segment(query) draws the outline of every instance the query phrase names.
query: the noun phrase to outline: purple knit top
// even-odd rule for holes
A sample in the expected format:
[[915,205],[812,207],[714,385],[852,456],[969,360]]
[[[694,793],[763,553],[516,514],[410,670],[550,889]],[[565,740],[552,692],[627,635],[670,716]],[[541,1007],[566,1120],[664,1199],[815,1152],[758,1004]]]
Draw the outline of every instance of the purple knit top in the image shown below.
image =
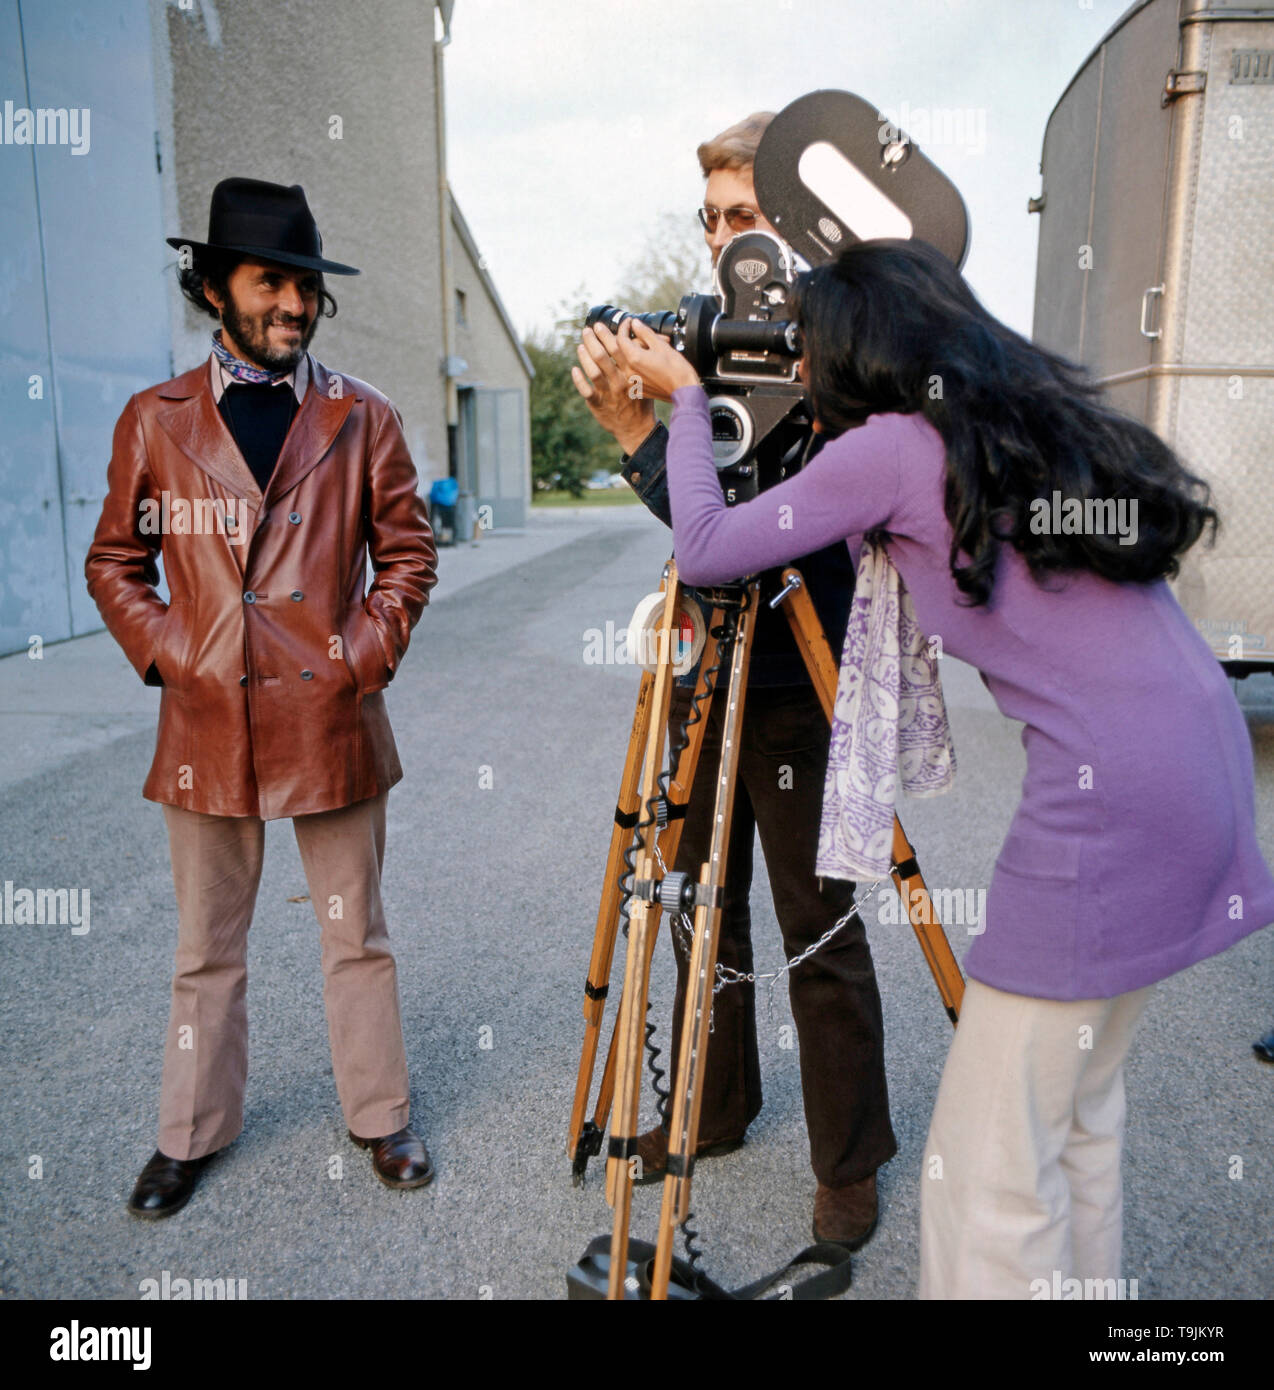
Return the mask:
[[940,436],[921,415],[880,414],[828,444],[799,474],[743,505],[725,505],[712,455],[707,398],[699,386],[675,391],[667,467],[679,577],[692,586],[728,582],[879,528],[927,635],[940,637],[943,650],[977,667],[1003,715],[1020,722],[1028,766],[1015,816],[996,864],[988,895],[985,928],[964,959],[970,977],[1011,993],[1066,1000],[1110,997],[1157,981],[1227,948],[1274,919],[1274,883],[1255,836],[1252,752],[1246,726],[1222,669],[1164,582],[1120,584],[1083,571],[1036,584],[1020,555],[1006,544],[1000,553],[993,596],[987,606],[967,607],[949,572],[951,532],[942,507],[946,455]]

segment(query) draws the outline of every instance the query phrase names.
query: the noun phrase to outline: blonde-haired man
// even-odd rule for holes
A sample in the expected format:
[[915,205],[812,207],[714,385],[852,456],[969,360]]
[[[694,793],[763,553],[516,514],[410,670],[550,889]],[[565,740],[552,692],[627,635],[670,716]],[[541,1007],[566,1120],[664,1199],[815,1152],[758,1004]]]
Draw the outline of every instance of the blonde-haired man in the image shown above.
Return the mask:
[[[754,839],[759,830],[787,957],[801,954],[850,908],[854,886],[814,875],[829,730],[784,616],[760,603],[743,728],[718,958],[722,965],[747,974],[752,968],[749,903]],[[877,1221],[876,1169],[897,1151],[888,1111],[880,998],[864,927],[856,917],[790,975],[790,999],[799,1039],[802,1086],[815,1176],[813,1236],[857,1249],[871,1237]],[[584,330],[573,380],[594,414],[626,453],[621,468],[640,498],[666,524],[671,524],[664,465],[668,434],[649,399],[633,399],[612,353],[614,338],[601,326]],[[753,986],[739,983],[718,993],[703,1087],[698,1156],[735,1149],[763,1103]],[[759,111],[700,145],[697,154],[706,183],[704,203],[698,213],[714,266],[728,240],[744,230],[774,231],[757,204],[752,178],[756,151],[773,114]],[[843,643],[854,575],[843,543],[798,560],[830,641],[837,653]],[[700,775],[688,809],[675,868],[697,875],[711,839],[712,778]],[[763,488],[808,458],[814,446],[807,425],[768,436],[755,457]],[[645,1179],[661,1177],[667,1166],[667,1133],[656,1127],[637,1141]],[[687,958],[675,932],[678,973],[671,1055],[676,1060],[687,974]],[[714,767],[720,750],[721,702],[716,702],[706,730],[700,768]],[[683,683],[674,697],[671,722],[685,718],[693,687]],[[763,577],[762,598],[769,599],[778,589],[777,570]]]

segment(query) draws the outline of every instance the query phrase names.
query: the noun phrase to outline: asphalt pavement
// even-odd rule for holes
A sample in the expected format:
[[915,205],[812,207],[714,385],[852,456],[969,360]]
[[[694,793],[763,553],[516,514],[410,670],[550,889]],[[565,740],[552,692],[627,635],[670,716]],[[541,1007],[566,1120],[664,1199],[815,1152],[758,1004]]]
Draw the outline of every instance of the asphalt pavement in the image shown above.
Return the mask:
[[[244,1279],[248,1298],[557,1299],[589,1239],[610,1229],[599,1159],[575,1189],[564,1150],[582,1032],[581,1000],[615,799],[638,680],[634,666],[586,660],[658,582],[669,534],[637,507],[535,516],[524,532],[442,552],[439,586],[387,698],[406,777],[390,796],[384,895],[397,958],[416,1125],[438,1166],[434,1184],[417,1192],[387,1192],[346,1137],[330,1071],[314,915],[289,822],[272,822],[249,950],[250,1060],[244,1134],[208,1168],[188,1208],[153,1225],[129,1218],[123,1203],[152,1149],[176,923],[162,811],[139,795],[153,746],[157,693],[143,687],[106,633],[0,660],[0,882],[89,890],[90,927],[0,925],[4,954],[0,1123],[0,1297],[136,1299],[148,1278]],[[1143,1300],[1274,1297],[1274,1068],[1254,1059],[1251,1042],[1274,1025],[1274,932],[1266,931],[1158,987],[1128,1062],[1124,1269]],[[728,1287],[781,1264],[808,1240],[813,1195],[790,1010],[782,986],[757,1003],[766,1103],[742,1150],[697,1167],[693,1200],[707,1272]],[[855,1260],[850,1300],[914,1298],[921,1152],[951,1030],[909,926],[878,924],[870,931],[884,1003],[891,1109],[900,1152],[882,1171],[880,1229]],[[970,669],[948,659],[943,674],[961,772],[949,796],[899,807],[931,888],[984,889],[1017,799],[1025,762],[1018,738]],[[1260,840],[1274,860],[1274,678],[1259,677],[1239,690],[1255,743]],[[758,848],[753,911],[758,970],[781,965],[779,937]],[[656,953],[652,1011],[666,1047],[673,964],[666,940]],[[634,1234],[652,1237],[661,1188],[636,1191]],[[973,938],[959,925],[950,932],[958,956]]]

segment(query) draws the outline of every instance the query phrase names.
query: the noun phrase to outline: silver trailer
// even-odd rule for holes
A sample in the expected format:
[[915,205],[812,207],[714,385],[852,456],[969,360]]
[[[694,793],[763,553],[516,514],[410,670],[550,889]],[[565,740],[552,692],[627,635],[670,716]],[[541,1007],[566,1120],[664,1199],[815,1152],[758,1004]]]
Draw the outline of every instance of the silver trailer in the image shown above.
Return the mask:
[[1187,555],[1175,588],[1180,602],[1233,675],[1274,669],[1274,0],[1140,0],[1127,10],[1076,74],[1049,117],[1041,153],[1042,193],[1029,207],[1041,215],[1033,333],[1037,343],[1083,364],[1104,386],[1112,403],[1150,426],[1211,484],[1223,525],[1214,549],[1201,544]]

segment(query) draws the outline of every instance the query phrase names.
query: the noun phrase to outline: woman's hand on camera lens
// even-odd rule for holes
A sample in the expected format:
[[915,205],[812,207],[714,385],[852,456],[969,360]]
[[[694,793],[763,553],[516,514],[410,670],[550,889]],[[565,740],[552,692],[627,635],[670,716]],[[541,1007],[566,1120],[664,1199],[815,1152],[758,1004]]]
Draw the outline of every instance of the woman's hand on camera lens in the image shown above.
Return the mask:
[[630,384],[635,377],[646,395],[666,400],[680,387],[700,384],[698,373],[682,354],[676,351],[667,340],[636,319],[628,318],[620,326],[619,336],[607,335],[616,346],[609,349],[629,376]]

